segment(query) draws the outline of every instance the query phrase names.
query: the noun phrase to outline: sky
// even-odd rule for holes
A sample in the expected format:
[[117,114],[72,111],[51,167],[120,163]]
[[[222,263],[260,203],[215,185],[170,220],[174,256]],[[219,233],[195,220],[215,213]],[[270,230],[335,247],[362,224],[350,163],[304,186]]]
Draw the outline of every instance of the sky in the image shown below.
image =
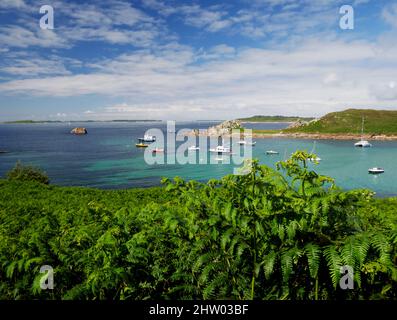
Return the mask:
[[[258,0],[212,1],[140,0],[74,1],[0,0],[0,121],[28,119],[37,120],[97,120],[130,119],[194,120],[229,119],[257,115],[293,115],[318,117],[330,112],[353,108],[397,109],[397,0]],[[354,10],[354,30],[340,29],[341,5],[351,5]],[[42,5],[51,5],[54,10],[54,30],[42,29],[39,22],[44,15],[39,12]]]

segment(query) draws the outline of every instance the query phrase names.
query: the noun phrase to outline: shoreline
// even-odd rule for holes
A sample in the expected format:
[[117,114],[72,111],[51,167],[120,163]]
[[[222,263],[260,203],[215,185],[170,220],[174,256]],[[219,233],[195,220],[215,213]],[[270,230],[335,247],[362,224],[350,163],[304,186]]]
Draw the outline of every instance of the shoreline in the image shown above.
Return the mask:
[[[280,138],[289,139],[293,139],[316,140],[333,140],[350,141],[361,140],[361,139],[369,141],[397,141],[397,135],[378,135],[368,134],[364,135],[358,134],[338,134],[316,133],[283,133],[253,133],[251,138],[262,139]],[[190,132],[185,134],[185,136],[197,136],[218,137],[214,135],[209,135],[204,133],[200,134]],[[231,137],[239,134],[227,134],[229,135],[224,135],[224,137]],[[245,136],[241,133],[241,137]]]

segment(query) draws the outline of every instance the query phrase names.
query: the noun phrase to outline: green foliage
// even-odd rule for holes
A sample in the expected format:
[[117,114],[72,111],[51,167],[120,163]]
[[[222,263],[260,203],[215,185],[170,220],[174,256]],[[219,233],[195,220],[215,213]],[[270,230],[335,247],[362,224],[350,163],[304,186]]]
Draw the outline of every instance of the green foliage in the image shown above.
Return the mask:
[[368,109],[350,109],[345,111],[329,113],[317,121],[310,122],[309,124],[293,128],[282,130],[287,133],[293,132],[312,133],[349,134],[361,134],[362,126],[362,118],[365,117],[365,134],[384,134],[386,135],[397,134],[397,111],[372,110]]
[[309,121],[315,119],[313,118],[306,118],[295,116],[297,117],[283,116],[269,116],[258,115],[254,116],[251,116],[253,117],[239,119],[240,121],[255,122],[294,122],[300,120]]
[[24,165],[20,162],[18,161],[14,167],[14,168],[10,170],[7,174],[7,178],[10,180],[23,181],[34,181],[45,184],[49,184],[50,181],[46,173],[41,170],[38,168],[31,166]]
[[[81,188],[61,188],[30,182],[0,181],[0,299],[266,299],[397,299],[397,227],[397,201],[373,199],[373,193],[365,190],[343,191],[336,187],[332,179],[319,175],[307,166],[307,159],[314,157],[304,152],[297,152],[289,160],[279,163],[277,171],[252,161],[248,175],[231,176],[203,183],[176,178],[172,181],[165,179],[163,188],[140,189],[120,191],[104,191]],[[52,292],[40,290],[38,286],[40,265],[51,265],[55,272],[55,287]],[[339,268],[349,264],[354,270],[355,290],[342,291],[338,285],[341,275]],[[377,208],[388,209],[381,212]]]

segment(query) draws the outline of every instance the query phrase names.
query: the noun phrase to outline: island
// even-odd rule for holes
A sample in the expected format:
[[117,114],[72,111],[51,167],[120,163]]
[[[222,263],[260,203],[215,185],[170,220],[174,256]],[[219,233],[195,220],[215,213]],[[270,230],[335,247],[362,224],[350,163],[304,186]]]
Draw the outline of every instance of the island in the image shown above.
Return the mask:
[[[284,138],[338,140],[355,140],[359,139],[372,140],[397,140],[397,111],[364,109],[348,109],[343,111],[330,113],[320,118],[306,118],[298,117],[285,129],[276,130],[256,129],[249,130],[253,138]],[[228,120],[216,126],[211,127],[206,130],[196,130],[186,133],[186,135],[217,136],[222,136],[226,137],[236,133],[241,134],[242,139],[248,130],[243,127],[244,122],[242,118],[237,120]],[[278,116],[274,116],[275,122],[281,119],[293,119],[288,117]],[[264,116],[260,116],[265,122],[269,122],[272,117]],[[257,119],[258,116],[244,119]]]
[[369,140],[397,140],[397,111],[364,109],[350,109],[342,111],[330,113],[320,118],[309,121],[296,123],[285,129],[280,132],[283,136],[302,138],[327,139],[347,140],[361,138]]
[[237,119],[243,123],[253,123],[274,122],[287,122],[306,121],[310,121],[315,119],[316,118],[309,117],[289,116],[284,116],[280,115],[272,116],[256,115],[251,117],[245,118],[243,118]]

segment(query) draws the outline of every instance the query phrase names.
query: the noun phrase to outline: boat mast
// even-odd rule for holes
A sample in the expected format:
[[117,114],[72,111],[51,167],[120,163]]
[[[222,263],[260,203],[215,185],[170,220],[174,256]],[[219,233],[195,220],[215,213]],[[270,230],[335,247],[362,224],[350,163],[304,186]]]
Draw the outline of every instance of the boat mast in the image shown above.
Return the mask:
[[363,115],[362,120],[362,125],[361,136],[361,140],[363,140],[364,132],[364,122],[365,120]]

